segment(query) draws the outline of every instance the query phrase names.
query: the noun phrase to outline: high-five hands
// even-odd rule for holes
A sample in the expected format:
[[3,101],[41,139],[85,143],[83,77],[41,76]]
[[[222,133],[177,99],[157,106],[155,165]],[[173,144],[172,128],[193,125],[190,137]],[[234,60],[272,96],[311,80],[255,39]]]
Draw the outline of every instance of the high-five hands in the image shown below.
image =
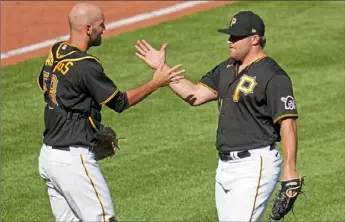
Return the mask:
[[164,64],[166,60],[166,51],[167,43],[163,44],[161,47],[159,51],[153,48],[149,43],[144,40],[138,40],[136,45],[135,46],[136,50],[137,48],[136,56],[143,60],[144,62],[152,68],[156,70],[160,67],[160,65]]
[[157,70],[154,75],[153,80],[157,80],[163,84],[162,86],[172,83],[174,84],[180,82],[178,81],[184,78],[185,70],[175,71],[183,65],[179,64],[171,68],[166,64],[166,51],[167,43],[164,43],[161,47],[159,51],[152,47],[147,41],[143,40],[138,40],[135,46],[136,50],[137,48],[136,56],[142,60],[153,69]]
[[176,70],[182,66],[181,64],[175,66],[171,68],[167,68],[163,69],[164,65],[164,63],[160,65],[154,74],[152,81],[154,81],[157,85],[161,87],[169,84],[170,83],[178,83],[179,81],[180,80],[184,78],[184,76],[185,70],[175,71]]

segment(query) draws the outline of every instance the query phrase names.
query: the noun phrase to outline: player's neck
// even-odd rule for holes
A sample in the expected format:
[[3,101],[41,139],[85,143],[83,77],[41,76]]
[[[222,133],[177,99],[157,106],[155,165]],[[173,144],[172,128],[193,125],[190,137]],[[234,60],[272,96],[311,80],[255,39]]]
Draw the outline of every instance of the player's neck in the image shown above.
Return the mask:
[[254,50],[252,51],[245,56],[240,62],[241,62],[241,66],[244,66],[245,67],[251,64],[257,60],[264,57],[267,57],[267,54],[262,50],[256,50],[254,51]]
[[68,41],[68,43],[69,43],[74,46],[78,48],[79,50],[87,52],[89,48],[88,44],[83,37],[78,37],[78,35],[75,35],[72,33]]

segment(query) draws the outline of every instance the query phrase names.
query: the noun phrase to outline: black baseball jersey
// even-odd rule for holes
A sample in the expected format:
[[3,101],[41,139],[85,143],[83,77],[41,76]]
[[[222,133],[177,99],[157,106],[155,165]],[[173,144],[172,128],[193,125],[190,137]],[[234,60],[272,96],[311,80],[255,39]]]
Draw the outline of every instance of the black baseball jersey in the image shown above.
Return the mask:
[[237,72],[239,64],[232,59],[229,59],[221,63],[201,78],[200,83],[209,88],[218,95],[219,122],[218,124],[216,146],[219,151],[225,152],[252,149],[273,144],[275,142],[280,140],[280,125],[278,121],[284,118],[298,118],[291,80],[285,71],[270,57],[263,57],[254,62],[239,73]]
[[[101,120],[100,113],[102,106],[115,98],[117,98],[120,92],[116,85],[105,74],[101,62],[95,57],[90,55],[85,52],[80,50],[75,46],[71,45],[66,42],[57,42],[52,48],[39,76],[38,81],[40,87],[45,96],[46,105],[44,115],[45,129],[44,134],[44,144],[55,146],[69,146],[74,145],[95,146],[95,138],[94,134],[97,129],[97,125]],[[92,116],[92,110],[99,112],[99,117]],[[122,104],[120,100],[118,105],[125,108],[126,104]]]

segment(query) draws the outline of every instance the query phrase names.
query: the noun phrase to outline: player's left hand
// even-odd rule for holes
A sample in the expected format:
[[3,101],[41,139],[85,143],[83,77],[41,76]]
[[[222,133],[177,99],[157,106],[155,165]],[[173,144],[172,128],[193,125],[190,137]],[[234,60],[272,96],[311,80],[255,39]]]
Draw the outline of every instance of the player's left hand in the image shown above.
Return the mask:
[[302,193],[306,194],[302,189],[304,185],[304,177],[300,177],[293,179],[289,179],[280,181],[280,188],[274,200],[271,212],[269,218],[275,220],[279,220],[283,218],[287,214],[291,211],[293,212],[293,210],[294,204],[298,197],[300,193]]
[[156,70],[163,64],[165,63],[166,57],[166,51],[167,43],[163,44],[160,49],[159,51],[153,48],[147,41],[143,40],[138,40],[135,46],[136,50],[137,48],[136,56],[140,58],[141,59],[152,68]]

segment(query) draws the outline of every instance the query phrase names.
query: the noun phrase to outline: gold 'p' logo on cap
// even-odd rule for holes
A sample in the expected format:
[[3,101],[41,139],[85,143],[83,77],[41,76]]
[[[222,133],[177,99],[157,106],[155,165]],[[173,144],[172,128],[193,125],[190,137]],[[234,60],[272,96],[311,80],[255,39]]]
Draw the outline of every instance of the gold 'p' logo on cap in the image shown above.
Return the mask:
[[234,25],[235,23],[236,25],[237,19],[235,17],[233,18],[232,19],[230,23],[230,27]]

